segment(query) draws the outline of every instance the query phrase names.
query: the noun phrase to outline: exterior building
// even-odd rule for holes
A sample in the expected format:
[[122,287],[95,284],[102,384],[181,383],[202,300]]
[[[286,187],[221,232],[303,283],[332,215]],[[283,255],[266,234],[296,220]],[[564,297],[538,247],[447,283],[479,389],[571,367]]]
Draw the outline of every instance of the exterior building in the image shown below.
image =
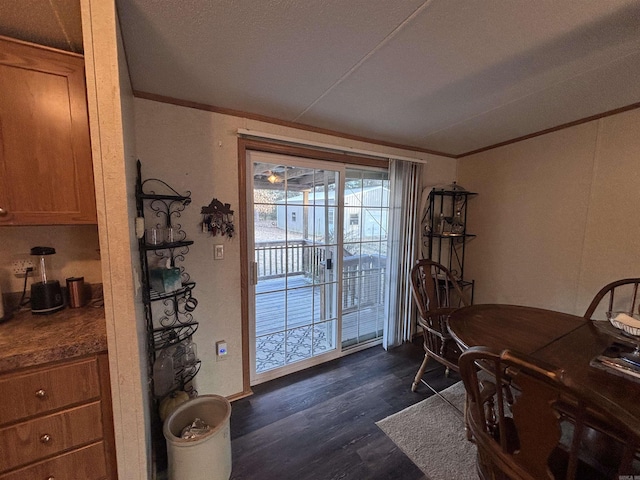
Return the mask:
[[[386,237],[388,220],[389,192],[388,188],[381,186],[373,186],[346,193],[344,197],[345,208],[343,222],[346,242],[350,236],[361,236],[362,240],[372,240]],[[316,203],[325,205],[325,192],[311,192],[277,202],[277,226],[288,231],[305,234],[304,238],[312,238],[320,239],[325,237],[325,233],[328,227],[331,238],[336,212],[335,207],[314,206]],[[327,205],[335,204],[335,192],[329,189]]]

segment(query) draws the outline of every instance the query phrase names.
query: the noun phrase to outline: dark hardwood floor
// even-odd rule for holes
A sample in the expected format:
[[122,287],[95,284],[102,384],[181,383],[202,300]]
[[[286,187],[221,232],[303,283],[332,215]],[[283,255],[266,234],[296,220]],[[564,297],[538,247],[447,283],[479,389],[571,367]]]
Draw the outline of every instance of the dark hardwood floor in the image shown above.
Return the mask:
[[[422,345],[409,343],[389,352],[378,346],[254,387],[254,395],[232,403],[231,430],[233,461],[232,480],[270,480],[391,479],[416,480],[425,478],[422,473],[374,423],[434,394],[423,384],[416,393],[411,392],[410,386],[423,357]],[[439,392],[460,379],[455,373],[445,378],[444,368],[432,360],[424,379]]]

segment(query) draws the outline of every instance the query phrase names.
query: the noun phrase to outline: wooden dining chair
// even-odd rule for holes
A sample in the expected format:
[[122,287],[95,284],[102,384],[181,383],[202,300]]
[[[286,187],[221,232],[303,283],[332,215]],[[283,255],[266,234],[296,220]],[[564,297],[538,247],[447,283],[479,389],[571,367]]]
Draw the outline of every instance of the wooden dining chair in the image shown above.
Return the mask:
[[466,295],[462,291],[456,279],[447,268],[440,264],[427,259],[417,261],[411,271],[411,281],[412,293],[419,313],[418,324],[423,330],[423,345],[425,352],[425,356],[412,384],[411,390],[415,392],[426,368],[429,358],[433,358],[445,366],[447,376],[450,369],[458,372],[458,358],[461,352],[459,348],[449,333],[447,323],[449,315],[458,308],[469,305]]
[[[497,352],[485,347],[473,347],[464,352],[459,359],[460,372],[467,392],[466,422],[477,448],[477,465],[480,478],[496,480],[587,479],[617,479],[639,474],[637,453],[640,446],[640,436],[630,428],[625,420],[630,414],[614,405],[601,403],[604,399],[597,399],[597,394],[581,391],[560,370],[507,350]],[[487,381],[476,369],[479,364],[494,375],[495,383]],[[508,384],[512,399],[506,399],[505,389],[495,389],[496,384]]]
[[629,314],[636,313],[640,313],[640,298],[638,295],[638,290],[640,283],[640,278],[628,278],[612,282],[604,286],[595,296],[584,314],[584,318],[591,320],[596,310],[599,310],[599,314],[600,319],[605,319],[607,311],[615,311],[624,312]]

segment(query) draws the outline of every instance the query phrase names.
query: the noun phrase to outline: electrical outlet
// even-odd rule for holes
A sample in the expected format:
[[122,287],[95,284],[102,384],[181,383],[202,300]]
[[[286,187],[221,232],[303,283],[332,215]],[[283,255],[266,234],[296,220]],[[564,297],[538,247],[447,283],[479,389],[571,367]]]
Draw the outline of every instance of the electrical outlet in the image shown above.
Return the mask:
[[223,340],[221,341],[216,342],[216,357],[217,361],[226,359],[227,355],[228,355],[227,342]]
[[24,278],[27,274],[27,269],[31,267],[31,271],[29,272],[29,276],[33,276],[33,271],[35,268],[35,263],[31,260],[15,260],[12,264],[12,271],[15,276],[19,278]]

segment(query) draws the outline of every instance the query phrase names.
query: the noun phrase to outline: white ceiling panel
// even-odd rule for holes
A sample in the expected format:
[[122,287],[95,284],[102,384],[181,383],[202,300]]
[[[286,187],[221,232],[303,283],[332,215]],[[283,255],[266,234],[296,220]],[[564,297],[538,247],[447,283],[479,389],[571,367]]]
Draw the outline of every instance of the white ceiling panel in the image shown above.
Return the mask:
[[529,95],[453,125],[445,129],[429,134],[418,143],[431,145],[437,150],[457,153],[470,152],[486,145],[494,145],[582,119],[637,103],[640,98],[640,51],[596,69],[590,71],[564,82],[555,84],[544,91],[534,91]]
[[83,52],[81,21],[80,17],[81,13],[79,0],[0,0],[0,35],[40,44],[59,49],[79,53]]
[[204,1],[192,0],[160,4],[147,0],[127,0],[117,2],[134,89],[239,110],[292,120],[408,17],[422,2],[418,0],[391,2],[385,0],[313,1]]
[[[640,105],[640,0],[140,0],[116,0],[132,84],[139,91],[281,120],[455,156],[621,108]],[[73,51],[82,51],[79,0],[1,0],[0,5],[0,34]]]
[[[536,21],[538,2],[500,2],[505,7],[502,14],[482,8],[499,2],[446,1],[432,4],[401,31],[398,35],[302,116],[297,119],[304,123],[342,130],[350,128],[358,134],[386,140],[394,139],[404,143],[454,154],[462,153],[511,138],[497,124],[491,136],[471,142],[465,141],[465,130],[458,128],[448,142],[434,142],[436,132],[442,137],[453,133],[452,126],[463,125],[470,129],[484,114],[515,103],[533,96],[542,102],[548,90],[609,63],[639,50],[638,5],[616,9],[609,8],[597,21],[576,6],[587,2],[556,2],[571,7],[557,13],[546,29]],[[539,130],[533,130],[524,102],[519,116],[505,118],[505,126],[511,130],[516,122],[520,133],[527,134],[565,123],[568,112],[571,121],[579,119],[586,104],[599,107],[606,105],[608,96],[617,109],[620,91],[594,90],[585,95],[597,97],[597,103],[583,98],[572,115],[572,102],[560,100],[562,118],[547,115]],[[640,98],[634,85],[628,84],[626,89],[637,103]],[[603,113],[606,109],[587,109],[587,116]]]

